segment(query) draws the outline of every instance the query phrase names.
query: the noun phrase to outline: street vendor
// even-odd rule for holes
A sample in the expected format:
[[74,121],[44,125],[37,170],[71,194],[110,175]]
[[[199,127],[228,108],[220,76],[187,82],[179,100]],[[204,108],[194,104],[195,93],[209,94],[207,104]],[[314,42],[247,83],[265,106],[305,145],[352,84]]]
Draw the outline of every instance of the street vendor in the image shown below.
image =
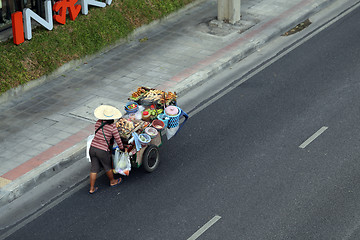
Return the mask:
[[106,105],[101,105],[94,110],[94,116],[98,119],[95,125],[95,136],[91,144],[89,152],[91,160],[90,181],[90,189],[89,193],[92,194],[98,190],[98,187],[95,187],[95,183],[97,175],[101,168],[101,167],[105,170],[106,174],[110,181],[110,186],[115,186],[121,183],[122,179],[121,178],[115,179],[113,174],[111,158],[111,150],[112,146],[109,145],[113,137],[117,144],[120,149],[124,149],[119,133],[115,124],[113,120],[121,118],[122,114],[118,109],[112,106]]

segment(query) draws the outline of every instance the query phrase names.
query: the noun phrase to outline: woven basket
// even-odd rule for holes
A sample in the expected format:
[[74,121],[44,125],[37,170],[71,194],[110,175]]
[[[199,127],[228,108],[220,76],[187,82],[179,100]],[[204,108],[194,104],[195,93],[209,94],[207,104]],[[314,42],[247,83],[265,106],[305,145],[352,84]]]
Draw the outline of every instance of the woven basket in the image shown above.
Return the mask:
[[178,110],[178,114],[174,116],[170,116],[165,114],[164,113],[165,117],[169,118],[168,120],[167,127],[170,128],[174,128],[178,126],[179,124],[180,114],[181,116],[182,110],[178,107],[177,106]]

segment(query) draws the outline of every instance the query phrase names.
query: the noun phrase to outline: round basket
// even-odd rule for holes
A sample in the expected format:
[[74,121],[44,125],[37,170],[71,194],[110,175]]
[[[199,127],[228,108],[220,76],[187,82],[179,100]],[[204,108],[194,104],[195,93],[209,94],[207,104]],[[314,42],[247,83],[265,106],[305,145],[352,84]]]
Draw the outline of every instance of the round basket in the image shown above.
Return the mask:
[[[128,113],[136,113],[138,111],[139,107],[137,103],[135,102],[128,102],[125,106],[125,111]],[[129,106],[133,106],[134,105],[137,107],[132,108]]]
[[139,141],[142,143],[140,144],[147,145],[151,140],[151,138],[148,134],[144,133],[139,135]]
[[177,115],[174,116],[170,116],[165,114],[165,115],[168,119],[167,127],[170,128],[174,128],[178,126],[179,124],[179,120],[182,110],[178,107],[177,107],[179,111]]
[[162,120],[156,119],[154,121],[153,119],[152,125],[155,129],[159,130],[163,130],[161,129],[165,128],[165,124]]

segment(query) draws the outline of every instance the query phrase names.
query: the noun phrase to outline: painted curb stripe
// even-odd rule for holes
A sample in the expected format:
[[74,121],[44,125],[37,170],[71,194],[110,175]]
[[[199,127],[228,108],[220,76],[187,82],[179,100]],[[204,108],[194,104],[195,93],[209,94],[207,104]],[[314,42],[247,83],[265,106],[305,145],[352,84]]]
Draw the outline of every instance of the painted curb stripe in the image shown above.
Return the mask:
[[11,180],[4,178],[0,177],[0,188],[1,188],[10,183],[11,181]]

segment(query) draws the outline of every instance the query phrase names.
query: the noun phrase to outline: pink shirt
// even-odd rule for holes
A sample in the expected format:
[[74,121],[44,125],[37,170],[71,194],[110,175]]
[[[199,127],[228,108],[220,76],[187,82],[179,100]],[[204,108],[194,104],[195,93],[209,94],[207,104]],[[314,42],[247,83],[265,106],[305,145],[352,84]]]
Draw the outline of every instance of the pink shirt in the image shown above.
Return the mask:
[[[114,122],[111,124],[107,124],[103,126],[104,133],[103,132],[101,128],[98,130],[91,144],[94,147],[105,151],[109,151],[107,143],[108,142],[110,145],[110,140],[114,135],[114,138],[120,149],[123,149],[123,144],[120,137],[119,133]],[[95,125],[95,131],[99,128],[102,122],[102,120],[98,120]],[[106,143],[105,137],[107,141]]]

